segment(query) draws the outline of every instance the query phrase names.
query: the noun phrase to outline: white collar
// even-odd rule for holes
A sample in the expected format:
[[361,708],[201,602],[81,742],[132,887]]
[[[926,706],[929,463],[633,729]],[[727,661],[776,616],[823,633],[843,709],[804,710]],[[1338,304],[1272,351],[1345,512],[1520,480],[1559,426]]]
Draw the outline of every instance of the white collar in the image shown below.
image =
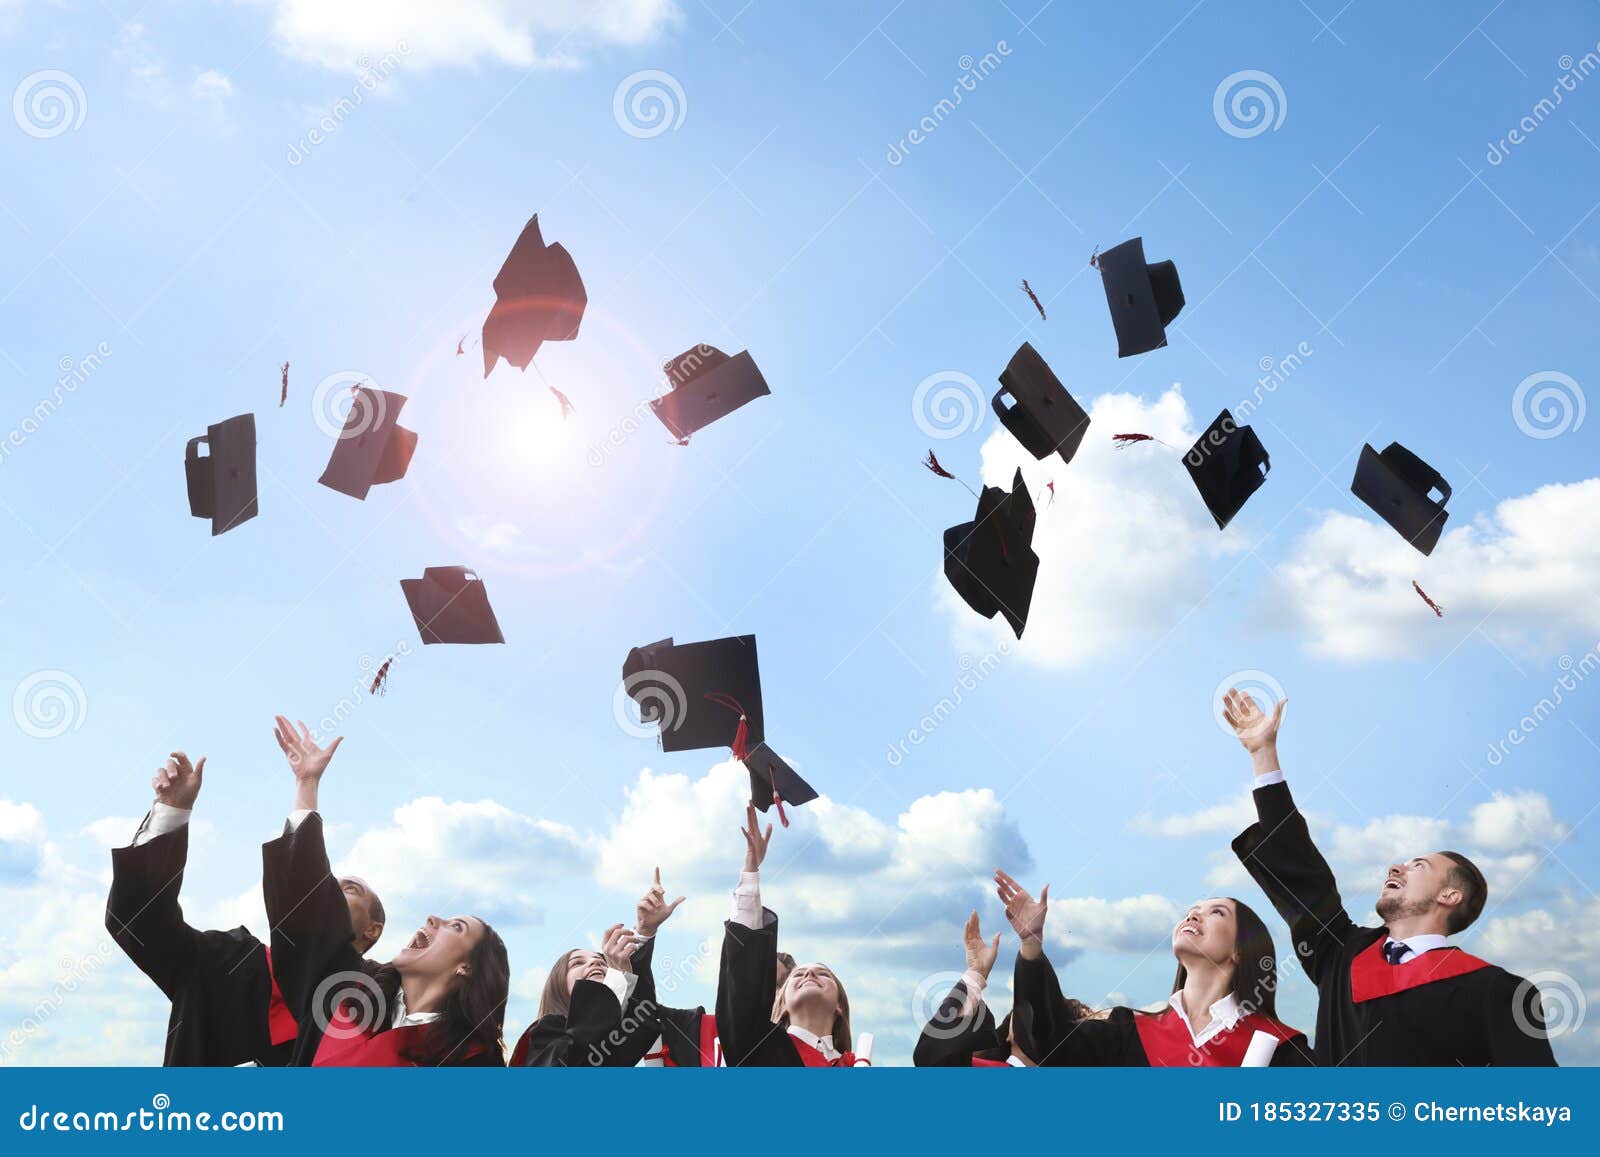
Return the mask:
[[1421,934],[1403,940],[1399,940],[1391,936],[1386,937],[1386,944],[1398,943],[1404,945],[1413,956],[1448,946],[1448,938],[1440,934]]
[[1197,1029],[1190,1021],[1181,1001],[1181,989],[1170,994],[1169,1003],[1186,1025],[1195,1044],[1202,1045],[1219,1033],[1233,1028],[1241,1018],[1242,1013],[1232,993],[1226,993],[1210,1006],[1208,1023]]
[[1006,1065],[1012,1067],[1028,1067],[1025,1062],[1014,1055],[1010,1055],[1006,1061]]
[[789,1034],[804,1043],[818,1050],[827,1060],[832,1061],[838,1059],[842,1054],[835,1048],[831,1034],[820,1037],[803,1028],[791,1024],[788,1029]]
[[403,989],[399,989],[396,994],[394,1015],[390,1028],[406,1027],[430,1023],[438,1018],[440,1014],[436,1012],[428,1012],[406,1013]]

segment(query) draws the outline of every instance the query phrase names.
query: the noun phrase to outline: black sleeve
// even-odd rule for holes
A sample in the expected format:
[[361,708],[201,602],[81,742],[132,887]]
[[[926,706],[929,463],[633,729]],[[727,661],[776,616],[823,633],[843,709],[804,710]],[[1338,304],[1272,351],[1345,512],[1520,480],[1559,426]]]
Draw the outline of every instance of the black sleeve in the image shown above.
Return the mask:
[[1036,1061],[1042,1065],[1071,1063],[1059,1055],[1060,1044],[1076,1023],[1060,985],[1053,966],[1046,955],[1042,954],[1035,960],[1028,960],[1019,951],[1014,966],[1014,998],[1017,1004],[1027,1003],[1032,1010],[1034,1037],[1041,1056]]
[[203,948],[203,934],[186,923],[178,900],[186,864],[189,825],[185,824],[176,830],[156,837],[142,845],[112,849],[113,877],[105,915],[106,930],[129,957],[171,1000],[190,974]]
[[574,984],[568,1015],[552,1014],[540,1019],[528,1031],[525,1051],[519,1044],[523,1064],[529,1067],[603,1067],[609,1064],[610,1051],[623,1041],[620,1029],[622,1007],[613,991],[599,981],[579,980]]
[[1272,1057],[1269,1067],[1314,1067],[1316,1063],[1313,1050],[1304,1033],[1296,1033],[1292,1038],[1280,1042]]
[[1490,1063],[1496,1066],[1553,1067],[1557,1065],[1549,1040],[1539,991],[1537,986],[1513,974],[1497,970],[1498,974],[1490,989],[1490,997],[1484,1005],[1490,1048]]
[[1345,910],[1331,869],[1312,840],[1303,817],[1294,804],[1287,783],[1277,783],[1253,790],[1259,820],[1233,840],[1232,849],[1290,928],[1294,947],[1308,976],[1317,984],[1327,964],[1336,958],[1354,924]]
[[964,981],[958,980],[952,990],[943,999],[930,1020],[924,1027],[914,1048],[913,1063],[915,1067],[970,1066],[975,1052],[999,1047],[1005,1043],[1000,1040],[992,1010],[980,999],[972,1016],[963,1017],[968,991]]
[[783,1030],[772,1024],[771,1015],[776,993],[776,965],[778,918],[771,910],[763,908],[763,928],[753,930],[733,921],[726,921],[716,1001],[717,1027],[727,1067],[796,1064],[799,1059]]
[[294,830],[263,845],[263,893],[271,931],[273,970],[280,990],[290,1010],[303,1021],[312,1011],[312,999],[320,983],[336,973],[363,971],[363,958],[354,945],[354,931],[342,887],[332,874],[325,848],[321,816],[313,812]]

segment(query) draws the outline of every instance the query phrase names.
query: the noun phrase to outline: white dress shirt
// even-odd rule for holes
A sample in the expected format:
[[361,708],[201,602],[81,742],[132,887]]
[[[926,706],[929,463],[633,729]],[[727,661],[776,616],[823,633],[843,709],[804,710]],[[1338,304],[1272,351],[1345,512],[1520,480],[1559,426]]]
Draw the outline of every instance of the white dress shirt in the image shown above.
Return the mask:
[[191,810],[174,807],[157,801],[152,806],[136,832],[131,846],[141,846],[162,835],[176,831],[188,823],[192,814]]
[[745,927],[755,930],[761,929],[763,925],[763,912],[759,884],[759,872],[741,871],[739,882],[732,895],[731,921]]
[[1285,775],[1282,769],[1258,775],[1254,779],[1254,788],[1258,789],[1271,785],[1285,782]]
[[792,1025],[788,1029],[789,1035],[819,1051],[830,1063],[840,1058],[842,1054],[835,1048],[831,1035],[818,1036],[805,1029]]
[[1181,999],[1181,990],[1171,994],[1168,1002],[1187,1026],[1195,1047],[1202,1047],[1220,1033],[1232,1029],[1241,1018],[1242,1012],[1232,993],[1228,993],[1211,1005],[1209,1012],[1209,1022],[1197,1030],[1190,1020]]
[[1386,936],[1384,950],[1386,960],[1389,955],[1389,945],[1400,944],[1405,949],[1397,963],[1406,963],[1427,952],[1448,946],[1448,938],[1440,934],[1421,934],[1401,940]]

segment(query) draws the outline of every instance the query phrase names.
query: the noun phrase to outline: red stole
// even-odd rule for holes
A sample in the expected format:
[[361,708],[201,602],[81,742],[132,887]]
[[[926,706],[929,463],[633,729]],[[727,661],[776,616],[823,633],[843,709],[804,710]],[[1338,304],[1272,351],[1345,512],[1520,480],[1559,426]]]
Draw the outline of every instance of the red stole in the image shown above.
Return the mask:
[[287,1005],[280,990],[273,971],[270,948],[263,947],[269,972],[270,990],[268,1017],[269,1038],[272,1045],[277,1046],[295,1039],[298,1034],[298,1026],[295,1017]]
[[[720,1067],[722,1063],[721,1047],[714,1014],[701,1014],[698,1046],[699,1066],[703,1068]],[[673,1059],[670,1047],[663,1043],[659,1051],[646,1054],[642,1061],[647,1062],[659,1060],[663,1067],[682,1067]]]
[[806,1043],[791,1033],[789,1038],[802,1062],[805,1067],[838,1067],[855,1068],[856,1058],[852,1052],[845,1052],[838,1058],[830,1061],[820,1050]]
[[1009,1062],[980,1058],[975,1056],[971,1058],[971,1067],[978,1067],[1010,1068]]
[[[400,1027],[381,1032],[365,1031],[340,1008],[335,1013],[319,1045],[313,1061],[314,1067],[406,1067],[416,1065],[403,1054],[421,1043],[431,1025],[423,1024]],[[465,1055],[469,1056],[479,1051],[476,1047]]]
[[1382,997],[1392,995],[1434,982],[1464,975],[1490,966],[1487,962],[1454,947],[1439,948],[1417,955],[1400,965],[1390,965],[1384,958],[1382,950],[1386,937],[1381,935],[1353,959],[1350,972],[1352,1000],[1357,1004]]
[[1285,1042],[1297,1034],[1294,1029],[1261,1014],[1252,1013],[1243,1017],[1232,1027],[1216,1034],[1203,1045],[1196,1045],[1184,1020],[1175,1009],[1170,1007],[1160,1014],[1135,1013],[1133,1019],[1150,1067],[1239,1067],[1244,1059],[1254,1032],[1264,1031]]

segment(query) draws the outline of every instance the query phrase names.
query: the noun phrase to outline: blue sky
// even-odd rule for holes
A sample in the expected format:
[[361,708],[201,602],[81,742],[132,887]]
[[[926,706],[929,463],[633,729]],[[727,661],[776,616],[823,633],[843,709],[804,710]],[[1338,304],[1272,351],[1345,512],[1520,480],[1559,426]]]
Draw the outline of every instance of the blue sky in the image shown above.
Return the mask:
[[[714,930],[739,863],[738,777],[710,751],[667,756],[617,723],[613,702],[628,647],[662,637],[759,636],[768,736],[827,797],[779,835],[766,885],[792,951],[833,964],[890,1059],[910,1053],[918,996],[960,970],[959,921],[972,906],[999,927],[986,876],[996,859],[1052,891],[1052,947],[1079,996],[1146,1004],[1164,995],[1174,912],[1214,890],[1261,901],[1232,868],[1227,843],[1248,816],[1246,759],[1212,718],[1215,689],[1241,674],[1290,699],[1283,758],[1360,914],[1389,858],[1444,845],[1482,855],[1497,893],[1467,945],[1546,980],[1574,1007],[1595,991],[1597,704],[1598,421],[1582,422],[1600,280],[1600,9],[1571,0],[1538,6],[1153,3],[1139,12],[1050,4],[527,3],[341,6],[342,20],[304,2],[59,4],[0,2],[0,42],[15,116],[0,132],[0,443],[0,599],[7,613],[0,884],[27,918],[0,950],[10,1063],[157,1061],[166,1008],[97,929],[109,857],[147,807],[149,774],[175,746],[210,758],[185,898],[194,918],[260,925],[256,852],[291,798],[270,716],[339,717],[346,740],[323,791],[336,856],[374,878],[402,935],[430,910],[481,909],[509,932],[521,1028],[549,958],[630,912],[654,862],[694,896],[667,932],[686,955]],[[939,572],[942,528],[971,517],[971,497],[917,465],[928,448],[965,479],[1055,481],[1059,502],[1040,511],[1041,582],[1020,644],[955,602]],[[580,337],[483,381],[473,341],[506,251],[530,214],[575,256],[591,299]],[[317,384],[352,372],[404,394],[419,445],[408,477],[359,503],[315,484],[331,447]],[[1126,424],[1182,448],[1221,410],[1246,400],[1273,473],[1225,534],[1215,531],[1170,448],[1109,449]],[[660,361],[701,340],[754,354],[774,392],[676,448],[640,404],[660,390]],[[996,377],[1020,342],[1031,340],[1096,420],[1078,461],[1034,464],[986,412]],[[1188,302],[1165,350],[1120,361],[1089,253],[1135,235],[1178,265]],[[1400,440],[1454,484],[1447,541],[1424,560],[1347,495],[1359,447]],[[185,509],[182,447],[210,423],[251,410],[258,420],[262,516],[216,540]],[[421,648],[396,584],[448,563],[479,571],[509,644]],[[666,93],[670,125],[628,119],[628,77]],[[917,404],[919,384],[943,374],[957,428]],[[404,644],[383,699],[366,696],[367,662]],[[1270,128],[1227,109],[1240,84],[1266,92]],[[1593,1023],[1557,1042],[1566,1060],[1595,1058]],[[66,94],[65,123],[25,99],[42,84]],[[1281,1006],[1308,1025],[1308,989],[1291,977]],[[1447,611],[1436,620],[1410,589],[1413,578]],[[684,999],[711,999],[703,965]],[[564,424],[546,381],[577,406]]]

